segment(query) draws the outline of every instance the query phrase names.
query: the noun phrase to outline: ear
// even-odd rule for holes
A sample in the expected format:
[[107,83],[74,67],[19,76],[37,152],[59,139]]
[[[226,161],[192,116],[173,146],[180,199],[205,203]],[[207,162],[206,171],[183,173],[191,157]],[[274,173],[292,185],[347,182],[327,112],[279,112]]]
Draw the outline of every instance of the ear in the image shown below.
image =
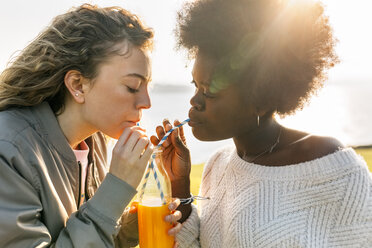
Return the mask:
[[65,85],[73,99],[78,103],[84,103],[85,99],[84,98],[84,86],[86,80],[79,71],[75,70],[71,70],[66,73],[64,80]]

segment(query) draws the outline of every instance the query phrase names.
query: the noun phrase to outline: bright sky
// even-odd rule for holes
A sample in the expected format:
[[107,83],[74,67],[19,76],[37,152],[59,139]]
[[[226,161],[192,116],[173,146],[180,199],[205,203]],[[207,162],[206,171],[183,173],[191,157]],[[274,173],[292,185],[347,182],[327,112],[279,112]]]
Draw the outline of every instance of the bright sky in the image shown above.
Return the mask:
[[[176,12],[185,0],[85,0],[4,0],[0,9],[0,70],[4,69],[7,62],[14,52],[23,48],[49,23],[54,16],[66,12],[70,7],[79,5],[85,2],[106,6],[116,5],[126,8],[140,16],[148,26],[154,27],[155,32],[155,49],[153,55],[153,80],[157,83],[179,83],[191,81],[190,71],[192,66],[185,68],[187,61],[185,56],[174,50],[175,42],[173,36]],[[360,79],[372,81],[371,59],[372,55],[372,34],[371,30],[372,18],[370,14],[372,7],[372,1],[366,0],[322,0],[327,7],[327,11],[339,42],[337,50],[342,62],[330,72],[330,80],[341,80]]]

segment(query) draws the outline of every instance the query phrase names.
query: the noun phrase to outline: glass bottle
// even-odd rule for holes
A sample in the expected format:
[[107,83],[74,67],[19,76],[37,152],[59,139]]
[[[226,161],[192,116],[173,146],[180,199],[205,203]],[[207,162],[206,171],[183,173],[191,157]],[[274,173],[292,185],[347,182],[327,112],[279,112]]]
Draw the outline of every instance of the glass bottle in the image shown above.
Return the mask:
[[167,234],[168,230],[172,228],[172,224],[164,220],[165,216],[172,214],[168,208],[168,204],[172,201],[171,191],[172,193],[170,180],[166,171],[164,168],[162,158],[162,152],[161,148],[155,148],[152,156],[147,166],[146,172],[140,184],[138,202],[138,214],[139,240],[140,248],[172,248],[174,243],[174,237]]

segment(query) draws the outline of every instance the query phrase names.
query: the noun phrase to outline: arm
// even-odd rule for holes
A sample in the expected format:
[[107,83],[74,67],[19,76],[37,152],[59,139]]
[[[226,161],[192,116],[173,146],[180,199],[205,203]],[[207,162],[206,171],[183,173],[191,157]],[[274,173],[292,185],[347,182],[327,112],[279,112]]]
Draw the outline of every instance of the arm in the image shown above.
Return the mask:
[[115,240],[115,247],[125,248],[128,247],[134,247],[138,245],[139,238],[138,229],[138,225],[137,212],[133,213],[127,208],[121,218],[121,228]]
[[178,247],[181,248],[197,248],[201,247],[199,240],[200,220],[198,214],[197,209],[195,205],[192,205],[192,211],[190,215],[187,220],[183,222],[182,227],[180,231],[176,236],[176,242],[178,243]]
[[[12,145],[8,143],[2,142],[0,146],[3,154],[0,158],[0,224],[1,228],[0,237],[0,247],[83,247],[89,245],[92,247],[113,247],[113,238],[117,233],[119,227],[117,221],[121,214],[125,206],[125,202],[129,202],[130,198],[134,195],[135,190],[125,183],[109,174],[104,180],[96,195],[88,202],[82,206],[80,210],[72,214],[67,221],[65,227],[61,227],[61,231],[56,235],[52,235],[48,229],[45,223],[47,217],[43,215],[43,204],[40,198],[40,186],[37,173],[27,161],[25,161],[20,152]],[[111,205],[103,210],[101,201],[113,201]],[[118,198],[114,197],[112,193],[117,193],[121,192]],[[121,204],[117,204],[120,200]]]
[[[4,141],[0,142],[0,172],[0,224],[1,228],[0,235],[0,247],[102,247],[114,247],[114,240],[120,229],[119,220],[125,207],[136,192],[135,188],[140,180],[152,150],[149,146],[145,149],[148,142],[140,138],[140,134],[133,135],[134,131],[130,130],[123,133],[123,138],[115,150],[110,170],[100,186],[94,196],[77,211],[67,218],[67,212],[59,212],[54,216],[45,216],[43,212],[44,204],[51,204],[41,198],[42,187],[49,187],[40,183],[40,173],[46,173],[42,170],[37,170],[38,166],[24,159],[22,152],[9,142]],[[47,228],[50,223],[61,223],[61,228]],[[61,218],[57,221],[53,218]],[[68,221],[63,223],[64,218]],[[40,160],[35,159],[36,163]]]

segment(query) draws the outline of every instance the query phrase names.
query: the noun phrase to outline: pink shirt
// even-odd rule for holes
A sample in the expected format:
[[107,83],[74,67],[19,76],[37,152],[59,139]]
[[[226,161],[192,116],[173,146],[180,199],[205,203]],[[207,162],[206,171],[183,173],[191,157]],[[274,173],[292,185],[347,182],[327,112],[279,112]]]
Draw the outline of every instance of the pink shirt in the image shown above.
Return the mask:
[[80,204],[79,208],[85,201],[85,186],[87,173],[88,165],[88,158],[89,148],[87,145],[85,141],[83,141],[78,145],[77,150],[73,149],[73,151],[75,155],[78,162],[80,162],[81,168],[81,178],[80,185],[81,189],[80,200]]

